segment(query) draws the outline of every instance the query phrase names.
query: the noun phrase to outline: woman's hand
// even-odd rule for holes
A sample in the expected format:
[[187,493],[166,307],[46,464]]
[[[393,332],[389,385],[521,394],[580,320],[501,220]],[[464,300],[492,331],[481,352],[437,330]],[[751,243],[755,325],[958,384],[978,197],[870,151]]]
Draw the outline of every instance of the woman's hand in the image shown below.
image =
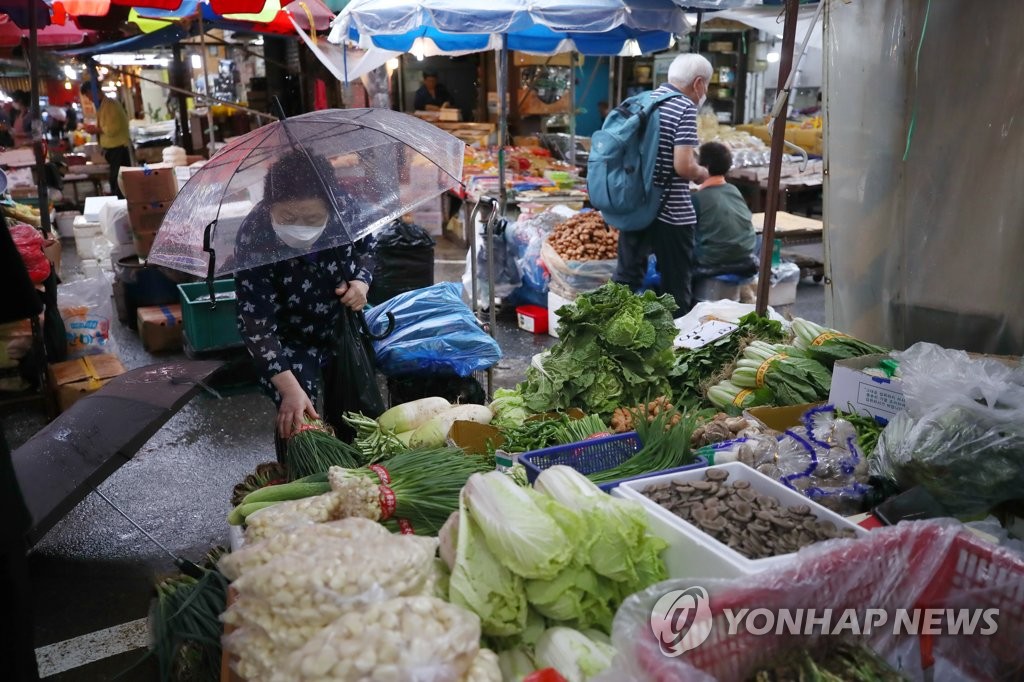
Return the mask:
[[291,371],[286,371],[273,377],[272,381],[282,398],[277,417],[277,431],[282,439],[287,439],[299,431],[303,424],[306,416],[315,419],[320,418],[311,401]]
[[354,280],[346,283],[342,283],[335,292],[340,298],[341,303],[352,310],[358,312],[364,308],[367,302],[368,285],[364,282],[358,280]]

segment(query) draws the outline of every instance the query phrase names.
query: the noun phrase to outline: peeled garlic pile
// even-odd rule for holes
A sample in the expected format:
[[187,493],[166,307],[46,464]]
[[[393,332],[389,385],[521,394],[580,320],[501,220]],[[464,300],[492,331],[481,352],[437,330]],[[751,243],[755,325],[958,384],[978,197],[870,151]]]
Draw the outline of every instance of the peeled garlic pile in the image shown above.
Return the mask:
[[362,518],[347,518],[341,520],[315,525],[303,525],[281,532],[269,534],[267,538],[254,544],[250,543],[239,550],[226,555],[219,562],[220,571],[230,580],[235,580],[248,571],[259,567],[286,553],[293,552],[301,554],[309,553],[321,547],[329,545],[350,543],[358,545],[373,538],[390,537],[390,532],[377,522]]
[[479,655],[480,622],[476,615],[435,598],[422,596],[388,600],[344,615],[286,658],[272,678],[272,682],[338,682],[371,680],[383,682],[405,682],[409,680],[463,680]]
[[318,524],[350,516],[343,513],[347,499],[343,493],[331,492],[324,494],[306,498],[281,502],[255,512],[246,518],[246,541],[251,543],[263,541],[280,530],[299,525]]

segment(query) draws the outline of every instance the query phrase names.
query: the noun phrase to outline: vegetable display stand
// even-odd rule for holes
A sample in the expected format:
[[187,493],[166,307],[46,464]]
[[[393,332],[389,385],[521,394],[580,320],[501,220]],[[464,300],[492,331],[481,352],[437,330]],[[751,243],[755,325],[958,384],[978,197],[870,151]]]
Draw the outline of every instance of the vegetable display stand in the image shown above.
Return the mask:
[[182,309],[184,333],[189,349],[196,353],[225,350],[241,346],[243,342],[237,324],[237,300],[233,278],[214,281],[216,307],[211,307],[207,284],[202,282],[179,284],[178,288]]
[[[893,665],[898,660],[914,679],[1019,679],[1024,653],[1019,647],[1024,625],[1020,594],[1024,593],[1024,561],[1018,555],[977,538],[961,526],[944,522],[918,521],[880,529],[854,541],[840,541],[807,550],[789,567],[732,581],[710,580],[701,583],[708,591],[709,623],[694,623],[688,633],[711,631],[703,642],[675,659],[662,654],[658,638],[651,636],[651,604],[673,586],[663,582],[658,593],[644,594],[622,606],[615,625],[637,635],[624,652],[650,679],[669,680],[696,678],[695,667],[720,680],[746,679],[753,670],[787,651],[826,644],[832,637],[820,635],[824,626],[818,626],[812,635],[791,635],[788,630],[754,634],[749,627],[731,628],[725,615],[745,609],[765,609],[778,615],[782,609],[814,609],[817,617],[830,608],[833,628],[847,609],[854,612],[861,627],[881,616],[868,610],[885,610],[887,622],[874,626],[866,642]],[[988,609],[997,609],[995,632],[983,616],[954,635],[954,623],[964,612],[972,618]],[[925,609],[939,609],[945,617],[938,630],[926,625]],[[901,608],[912,625],[916,613],[919,625],[894,629]]]
[[[532,484],[544,469],[557,465],[569,466],[583,474],[587,475],[614,468],[629,460],[642,448],[641,440],[635,432],[629,432],[566,445],[555,446],[520,455],[519,460],[526,470],[528,481]],[[664,474],[699,469],[707,466],[707,462],[701,457],[697,457],[692,464],[650,474]],[[597,485],[602,491],[609,492],[632,477],[609,482]]]

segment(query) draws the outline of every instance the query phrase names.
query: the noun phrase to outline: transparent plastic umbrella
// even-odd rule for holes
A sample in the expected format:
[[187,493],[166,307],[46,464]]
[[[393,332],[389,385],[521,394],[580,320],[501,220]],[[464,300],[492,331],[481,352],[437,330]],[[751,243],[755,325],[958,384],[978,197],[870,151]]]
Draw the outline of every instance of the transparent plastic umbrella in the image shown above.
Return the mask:
[[[315,112],[268,124],[228,144],[188,181],[168,210],[148,259],[152,263],[196,275],[211,278],[358,241],[425,202],[461,184],[464,143],[446,132],[412,116],[384,109],[348,109]],[[307,197],[311,194],[324,198],[331,214],[322,235],[307,247],[293,248],[277,238],[269,224],[268,205],[271,198]],[[292,170],[282,179],[281,167],[285,162]]]

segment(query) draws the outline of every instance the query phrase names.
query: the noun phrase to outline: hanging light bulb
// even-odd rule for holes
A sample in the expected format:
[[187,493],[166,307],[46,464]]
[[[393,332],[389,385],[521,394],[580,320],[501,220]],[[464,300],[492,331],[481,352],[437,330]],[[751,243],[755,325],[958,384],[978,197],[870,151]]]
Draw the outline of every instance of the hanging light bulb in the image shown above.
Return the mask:
[[65,64],[63,68],[64,73],[69,81],[71,80],[75,80],[77,76],[75,69],[71,65]]
[[202,68],[202,57],[198,54],[192,54],[190,58],[191,66],[192,68],[197,70]]
[[779,52],[775,51],[767,53],[766,58],[767,63],[775,63],[780,61],[781,56]]
[[66,90],[72,90],[73,88],[72,83],[69,81],[65,81],[65,82],[64,86]]

